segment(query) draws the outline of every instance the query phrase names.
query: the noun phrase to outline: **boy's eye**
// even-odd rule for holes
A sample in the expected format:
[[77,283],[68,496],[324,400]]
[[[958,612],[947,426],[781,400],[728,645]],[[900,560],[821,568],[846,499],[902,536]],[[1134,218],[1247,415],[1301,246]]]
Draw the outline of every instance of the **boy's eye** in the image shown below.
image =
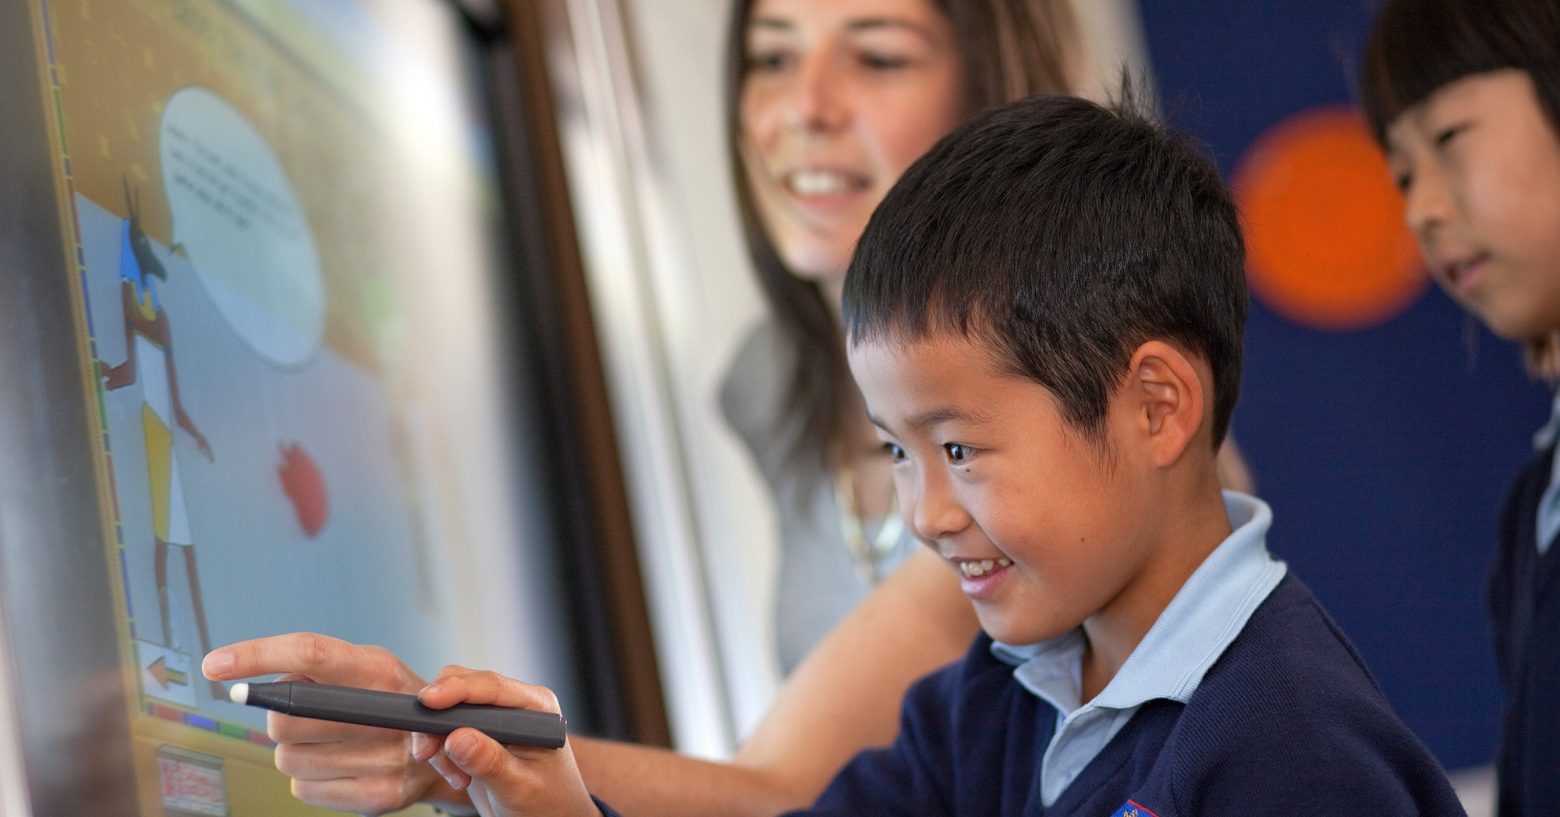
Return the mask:
[[948,443],[943,445],[947,459],[950,464],[958,465],[967,464],[975,453],[975,449],[963,444],[957,443]]
[[1436,132],[1433,139],[1434,143],[1437,148],[1443,148],[1449,144],[1464,130],[1465,126],[1460,124],[1454,126],[1448,127]]
[[893,462],[902,462],[905,458],[905,453],[903,447],[891,442],[883,442],[882,448],[890,457]]

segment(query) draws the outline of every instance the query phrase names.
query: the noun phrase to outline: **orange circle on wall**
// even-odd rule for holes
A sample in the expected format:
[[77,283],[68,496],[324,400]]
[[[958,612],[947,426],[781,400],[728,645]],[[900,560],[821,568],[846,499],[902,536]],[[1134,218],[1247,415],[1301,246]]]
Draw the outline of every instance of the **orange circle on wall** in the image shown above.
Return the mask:
[[1313,328],[1340,331],[1362,329],[1382,323],[1403,311],[1423,293],[1428,283],[1412,236],[1403,223],[1403,198],[1392,183],[1386,162],[1360,116],[1348,107],[1310,108],[1288,118],[1261,134],[1238,164],[1233,187],[1240,206],[1247,244],[1248,279],[1254,294],[1273,310],[1296,323]]

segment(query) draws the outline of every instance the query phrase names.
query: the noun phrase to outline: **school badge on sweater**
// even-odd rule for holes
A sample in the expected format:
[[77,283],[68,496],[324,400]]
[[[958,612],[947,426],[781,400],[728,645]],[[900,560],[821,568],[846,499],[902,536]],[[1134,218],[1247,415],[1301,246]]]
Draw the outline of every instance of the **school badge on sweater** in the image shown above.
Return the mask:
[[1109,817],[1159,817],[1153,812],[1129,799]]

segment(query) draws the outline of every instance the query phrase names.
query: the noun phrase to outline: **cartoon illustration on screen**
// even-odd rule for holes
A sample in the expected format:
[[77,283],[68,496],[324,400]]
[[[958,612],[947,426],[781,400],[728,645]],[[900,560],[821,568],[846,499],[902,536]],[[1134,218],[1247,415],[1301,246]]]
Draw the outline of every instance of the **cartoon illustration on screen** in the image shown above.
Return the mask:
[[[510,475],[496,442],[510,440],[508,411],[488,411],[507,391],[487,377],[499,347],[488,326],[489,226],[499,187],[480,135],[487,125],[464,117],[464,68],[429,62],[419,37],[400,37],[404,17],[350,3],[233,3],[226,0],[114,3],[33,1],[41,72],[46,82],[62,246],[77,313],[48,342],[77,351],[96,475],[78,510],[100,519],[120,665],[104,677],[134,679],[122,696],[131,738],[126,751],[108,730],[102,744],[132,757],[139,804],[114,803],[141,815],[303,815],[272,768],[264,711],[234,703],[199,672],[204,651],[221,643],[298,630],[321,630],[355,641],[382,643],[413,666],[438,667],[454,648],[481,653],[490,642],[464,625],[492,608],[469,592],[482,564],[500,564],[527,588],[550,589],[506,548],[536,498]],[[407,77],[437,85],[433,100],[405,93]],[[552,660],[554,643],[539,639],[538,660]]]
[[[212,645],[207,626],[181,468],[173,447],[176,428],[189,435],[206,459],[213,459],[212,448],[180,401],[170,317],[161,303],[158,288],[169,276],[142,228],[137,196],[126,180],[124,186],[128,217],[122,221],[119,266],[126,358],[116,365],[102,362],[104,388],[109,391],[138,387],[150,493],[161,642],[173,655],[158,656],[147,669],[163,687],[188,686],[188,658],[193,646],[203,655]],[[178,644],[172,628],[168,562],[170,547],[182,553],[191,609],[198,633],[198,645]],[[220,687],[213,686],[213,694],[221,695]]]

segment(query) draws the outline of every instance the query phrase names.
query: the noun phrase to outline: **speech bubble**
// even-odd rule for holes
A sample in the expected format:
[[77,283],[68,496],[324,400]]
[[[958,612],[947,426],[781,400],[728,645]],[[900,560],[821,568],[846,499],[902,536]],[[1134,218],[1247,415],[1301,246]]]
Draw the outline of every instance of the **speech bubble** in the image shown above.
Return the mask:
[[193,86],[181,89],[169,99],[160,126],[160,153],[164,187],[172,218],[174,242],[182,245],[195,271],[226,321],[260,357],[284,369],[303,366],[320,346],[325,320],[325,294],[315,242],[299,202],[274,151],[260,134],[234,107],[209,89]]

